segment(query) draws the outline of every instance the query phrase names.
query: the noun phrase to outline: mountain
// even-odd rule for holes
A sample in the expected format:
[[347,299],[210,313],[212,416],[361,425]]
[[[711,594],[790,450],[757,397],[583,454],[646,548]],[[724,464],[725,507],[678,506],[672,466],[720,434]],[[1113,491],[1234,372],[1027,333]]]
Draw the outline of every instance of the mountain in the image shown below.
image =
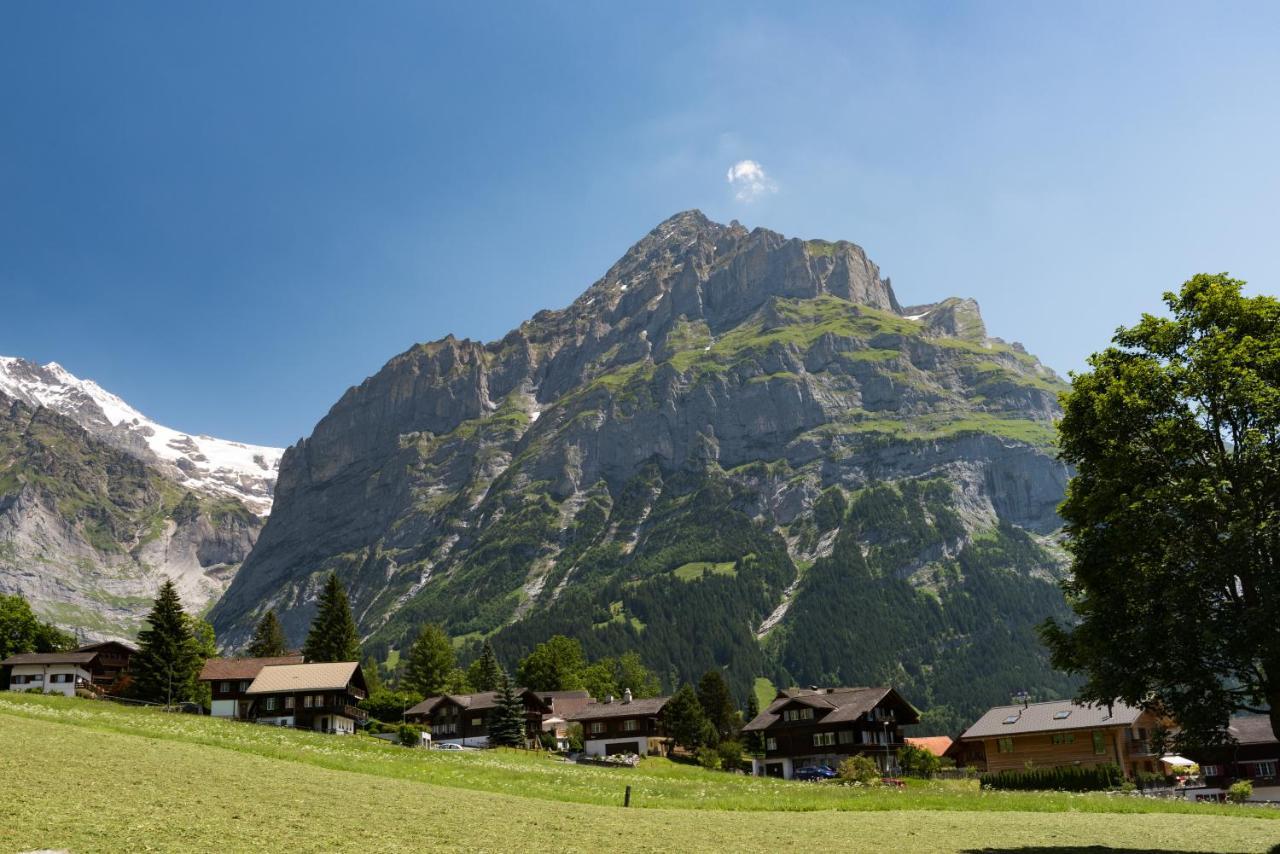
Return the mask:
[[303,638],[324,574],[334,569],[348,586],[367,650],[403,649],[422,621],[439,621],[466,645],[488,636],[508,663],[554,632],[579,637],[591,656],[634,649],[671,684],[721,666],[741,698],[758,675],[783,683],[894,683],[945,729],[1019,689],[1054,697],[1072,684],[1050,668],[1032,627],[1046,616],[1066,613],[1057,583],[1064,563],[1052,537],[1068,473],[1053,452],[1056,395],[1065,384],[1019,345],[988,337],[976,303],[962,299],[905,307],[862,249],[849,242],[787,238],[770,230],[718,224],[691,210],[659,224],[566,310],[541,312],[496,343],[449,338],[411,348],[341,398],[307,438],[284,452],[272,515],[248,560],[210,616],[224,644],[242,645],[261,611],[276,606],[292,642]]
[[154,423],[92,382],[78,379],[55,364],[41,366],[16,358],[0,357],[0,593],[22,593],[42,617],[95,638],[132,638],[164,577],[174,579],[189,611],[201,612],[224,591],[255,541],[271,503],[280,451],[204,437],[192,437]]
[[205,436],[193,436],[156,423],[92,381],[79,379],[56,363],[41,365],[18,358],[0,356],[0,392],[32,406],[43,406],[69,418],[92,435],[159,469],[163,474],[184,487],[203,494],[227,496],[243,502],[253,513],[264,516],[270,512],[282,449],[252,445]]

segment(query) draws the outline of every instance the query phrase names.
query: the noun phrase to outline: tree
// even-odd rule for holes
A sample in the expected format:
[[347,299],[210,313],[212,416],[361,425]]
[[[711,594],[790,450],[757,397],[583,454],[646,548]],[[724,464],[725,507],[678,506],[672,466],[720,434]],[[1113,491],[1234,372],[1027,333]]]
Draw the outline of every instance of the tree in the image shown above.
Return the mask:
[[693,751],[705,744],[708,727],[708,723],[693,687],[685,683],[666,703],[663,710],[663,721],[665,730],[675,743],[689,751]]
[[930,777],[938,771],[941,766],[941,759],[930,751],[918,746],[910,744],[906,744],[898,750],[898,765],[904,775],[926,778]]
[[498,690],[501,672],[501,668],[490,641],[486,639],[483,644],[481,654],[470,666],[468,670],[468,681],[475,691],[482,692]]
[[611,696],[616,696],[620,694],[616,677],[614,658],[604,658],[587,666],[582,672],[582,686],[593,697],[602,699]]
[[518,678],[521,684],[535,691],[553,691],[578,690],[582,688],[582,673],[586,666],[580,642],[559,634],[538,645],[519,665]]
[[274,609],[269,609],[263,615],[258,622],[246,653],[251,657],[269,657],[286,655],[286,641],[283,630]]
[[189,629],[198,663],[192,672],[188,694],[189,698],[206,709],[211,708],[211,687],[208,683],[200,681],[198,677],[205,661],[218,655],[215,632],[211,624],[204,619],[188,617]]
[[[744,746],[747,751],[754,754],[763,752],[762,733],[754,732],[743,733]],[[759,701],[754,691],[749,694],[746,717],[748,723],[756,718],[760,712]]]
[[0,594],[0,661],[16,654],[32,652],[59,652],[74,649],[75,641],[73,636],[48,623],[40,622],[24,597],[19,594],[10,595]]
[[726,680],[719,669],[712,669],[705,672],[699,682],[697,692],[699,703],[707,720],[715,731],[717,740],[732,737],[736,729],[737,719],[736,708]]
[[1267,296],[1243,297],[1240,282],[1223,275],[1198,275],[1165,297],[1171,317],[1144,316],[1136,326],[1118,329],[1111,347],[1089,359],[1090,371],[1074,376],[1059,428],[1061,457],[1076,468],[1061,509],[1073,571],[1064,588],[1080,622],[1072,628],[1049,621],[1040,628],[1057,667],[1086,675],[1080,698],[1105,703],[1120,700],[1171,714],[1180,725],[1180,744],[1222,740],[1229,715],[1236,711],[1269,712],[1273,729],[1280,731],[1280,515],[1280,301]]
[[617,658],[615,666],[616,681],[619,687],[625,690],[629,687],[634,698],[651,698],[661,694],[661,682],[657,675],[645,665],[638,654],[633,651],[627,651]]
[[359,703],[359,707],[367,712],[374,719],[387,723],[403,720],[405,711],[423,701],[423,697],[419,694],[408,691],[393,691],[384,687],[376,691],[370,690],[368,697]]
[[446,681],[444,691],[449,694],[465,694],[472,693],[476,690],[469,681],[468,672],[456,666],[450,672]]
[[359,657],[359,637],[351,611],[346,591],[335,573],[330,573],[319,601],[316,615],[311,625],[303,650],[306,662],[326,662],[357,661]]
[[455,654],[451,641],[442,628],[434,624],[426,624],[420,631],[410,650],[404,678],[404,686],[428,697],[440,695],[444,692],[455,665]]
[[515,691],[511,681],[505,672],[501,672],[497,701],[497,705],[489,721],[488,736],[491,743],[500,746],[523,746],[525,742],[525,711],[522,699]]
[[377,659],[373,656],[366,656],[361,668],[363,674],[365,678],[367,692],[368,696],[372,696],[385,688],[381,672],[381,666]]
[[837,771],[838,777],[842,782],[860,785],[878,785],[882,779],[882,775],[874,759],[864,754],[858,754],[843,760],[839,765]]
[[196,640],[192,634],[192,622],[183,609],[176,588],[171,580],[166,579],[161,586],[147,619],[147,627],[138,633],[139,653],[132,659],[131,668],[135,681],[135,690],[140,698],[154,702],[179,702],[187,700],[190,696],[201,662]]

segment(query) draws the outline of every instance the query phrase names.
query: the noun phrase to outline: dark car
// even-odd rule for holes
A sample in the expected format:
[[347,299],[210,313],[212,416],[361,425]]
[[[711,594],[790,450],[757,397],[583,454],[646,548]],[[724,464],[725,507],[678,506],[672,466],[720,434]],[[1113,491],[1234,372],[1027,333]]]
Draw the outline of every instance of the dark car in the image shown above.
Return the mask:
[[828,766],[822,765],[820,766],[807,766],[796,770],[793,774],[793,780],[810,781],[819,781],[833,779],[837,777],[837,772]]

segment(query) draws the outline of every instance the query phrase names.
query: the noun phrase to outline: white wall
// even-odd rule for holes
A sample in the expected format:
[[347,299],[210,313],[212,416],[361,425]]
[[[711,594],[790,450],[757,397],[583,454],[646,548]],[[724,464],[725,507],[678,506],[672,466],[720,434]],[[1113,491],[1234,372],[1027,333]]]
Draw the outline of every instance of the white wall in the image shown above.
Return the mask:
[[487,736],[482,736],[462,738],[450,738],[433,736],[433,744],[437,746],[443,744],[455,744],[470,747],[487,747],[489,742]]
[[[783,757],[783,758],[767,760],[768,764],[780,762],[783,766],[783,779],[791,779],[794,772],[793,761],[789,758]],[[752,758],[752,772],[754,776],[766,776],[765,768],[766,760]]]
[[587,755],[598,756],[607,756],[606,746],[614,744],[625,744],[634,742],[638,744],[638,754],[642,756],[648,755],[649,747],[649,737],[637,735],[633,737],[617,737],[606,739],[584,739],[584,751]]
[[235,718],[237,715],[237,708],[238,704],[236,700],[213,700],[211,704],[211,716],[226,718]]
[[[75,696],[77,677],[88,682],[91,677],[89,672],[73,664],[43,665],[30,664],[26,665],[14,665],[11,669],[9,690],[20,691],[39,689],[46,693],[58,693],[68,696]],[[38,676],[40,681],[19,683],[12,680],[18,676],[28,677]],[[71,676],[69,681],[52,682],[50,677],[56,674],[60,676]]]

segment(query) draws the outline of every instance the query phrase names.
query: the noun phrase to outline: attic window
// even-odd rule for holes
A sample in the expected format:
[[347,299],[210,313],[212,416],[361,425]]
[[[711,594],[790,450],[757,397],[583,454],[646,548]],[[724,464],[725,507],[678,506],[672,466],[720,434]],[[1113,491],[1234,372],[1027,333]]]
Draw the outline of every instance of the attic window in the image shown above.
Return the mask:
[[1054,713],[1053,718],[1055,720],[1064,720],[1068,718],[1071,713],[1070,709]]
[[1010,715],[1003,720],[1003,724],[1008,725],[1016,723],[1020,717],[1019,713],[1014,715]]

